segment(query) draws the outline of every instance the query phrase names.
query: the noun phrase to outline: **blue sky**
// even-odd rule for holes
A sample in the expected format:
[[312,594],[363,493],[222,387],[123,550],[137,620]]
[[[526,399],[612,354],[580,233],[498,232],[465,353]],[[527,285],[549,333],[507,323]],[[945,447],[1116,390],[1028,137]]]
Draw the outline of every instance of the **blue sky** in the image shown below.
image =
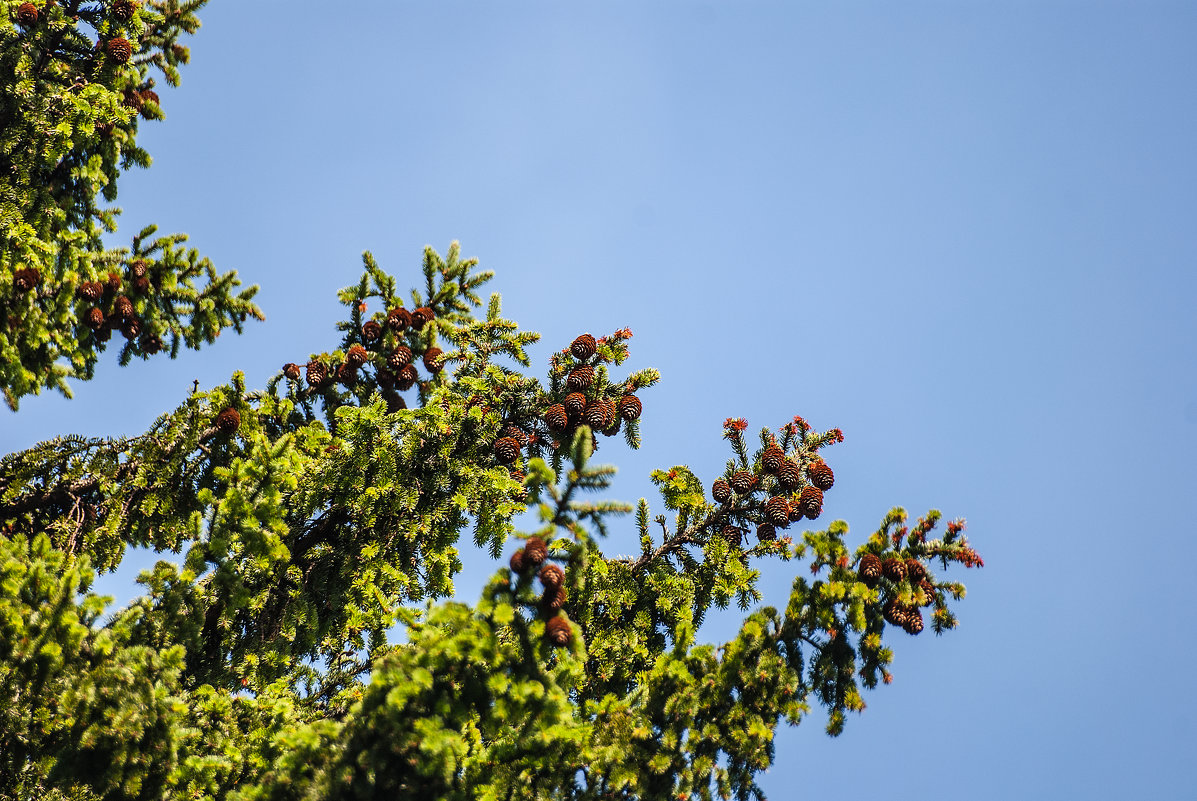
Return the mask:
[[[730,415],[775,428],[800,413],[820,429],[842,427],[847,440],[825,453],[837,476],[824,517],[847,519],[858,543],[892,505],[965,517],[987,567],[968,573],[958,632],[895,638],[895,684],[866,695],[869,708],[832,741],[817,718],[777,736],[777,764],[762,781],[772,800],[833,793],[849,798],[1194,798],[1195,706],[1185,675],[1197,654],[1192,609],[1197,428],[1197,276],[1197,6],[1163,2],[675,2],[211,2],[180,89],[161,92],[166,122],[142,126],[155,166],[122,180],[123,234],[153,220],[256,284],[268,320],[199,354],[118,369],[113,358],[73,399],[30,397],[0,425],[0,447],[8,451],[67,430],[90,434],[138,433],[185,396],[193,379],[212,386],[241,368],[256,387],[282,365],[334,344],[335,290],[357,280],[362,249],[414,284],[423,245],[443,251],[453,239],[496,273],[507,315],[545,336],[532,354],[542,374],[549,354],[581,332],[633,328],[631,368],[657,366],[664,381],[645,395],[644,449],[604,448],[598,457],[620,464],[615,498],[653,497],[647,471],[684,462],[709,482],[726,459],[719,426]],[[766,601],[783,604],[795,567],[765,571]],[[472,554],[458,590],[470,599],[494,563]],[[736,625],[732,614],[714,618],[703,634],[720,640]],[[630,524],[608,544],[613,554],[636,549]],[[102,588],[127,598],[129,570]]]

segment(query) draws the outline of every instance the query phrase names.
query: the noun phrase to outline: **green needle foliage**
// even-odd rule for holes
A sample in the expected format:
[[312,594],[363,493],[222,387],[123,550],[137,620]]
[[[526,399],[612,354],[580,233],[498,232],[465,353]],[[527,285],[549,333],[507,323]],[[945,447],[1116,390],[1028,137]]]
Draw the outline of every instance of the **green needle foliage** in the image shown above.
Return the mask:
[[[837,429],[819,433],[799,417],[750,441],[744,419],[726,420],[727,468],[709,484],[683,465],[653,472],[664,512],[604,499],[615,468],[596,463],[595,450],[640,446],[639,419],[658,371],[628,368],[630,330],[578,338],[550,358],[547,376],[532,376],[526,348],[539,337],[503,317],[497,293],[485,305],[478,289],[492,278],[453,244],[444,255],[425,249],[420,285],[405,296],[367,252],[360,281],[339,293],[347,311],[328,350],[288,364],[262,388],[250,389],[238,372],[226,384],[191,394],[138,437],[63,436],[0,460],[0,799],[663,799],[764,798],[755,778],[772,763],[774,731],[822,707],[832,735],[865,706],[862,691],[892,680],[890,637],[953,629],[964,586],[943,575],[954,564],[981,566],[956,520],[938,534],[938,511],[910,523],[899,508],[854,549],[843,520],[799,534],[799,521],[820,519],[834,476],[822,452],[844,438]],[[210,272],[205,290],[187,283],[196,264],[169,246],[105,252],[97,242],[107,214],[92,206],[131,152],[135,121],[121,98],[152,63],[170,78],[185,55],[174,38],[195,28],[195,3],[106,1],[103,5],[62,4],[6,4],[3,158],[5,245],[0,295],[24,322],[6,330],[0,378],[11,400],[70,375],[89,376],[101,340],[48,333],[76,330],[80,283],[134,256],[171,291],[139,297],[133,308],[142,324],[191,345],[258,311],[230,293],[236,278]],[[115,571],[130,545],[171,555],[140,575],[141,596],[121,610],[89,591],[96,572]],[[465,535],[493,559],[508,552],[473,606],[451,600]],[[806,561],[810,576],[795,578],[785,609],[760,607],[759,566],[767,560]],[[736,637],[718,646],[697,639],[707,612],[734,604],[746,614]],[[640,554],[609,558],[601,545],[616,525],[635,526]],[[103,42],[129,35],[135,57],[115,66]],[[32,268],[44,278],[37,291],[16,289],[12,274]],[[50,149],[70,192],[46,188]],[[517,531],[516,518],[529,509],[538,521],[532,531]],[[98,33],[99,49],[77,31],[85,21]],[[125,345],[135,356],[144,351],[140,334]]]

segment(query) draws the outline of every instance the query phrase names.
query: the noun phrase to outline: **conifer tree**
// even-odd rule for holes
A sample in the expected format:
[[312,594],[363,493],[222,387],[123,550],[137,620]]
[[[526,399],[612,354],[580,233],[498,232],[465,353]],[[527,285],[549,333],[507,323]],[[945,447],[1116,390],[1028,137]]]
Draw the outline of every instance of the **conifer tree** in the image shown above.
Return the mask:
[[[947,570],[982,565],[956,520],[943,526],[935,510],[912,522],[897,508],[854,547],[840,519],[812,529],[834,503],[835,475],[826,450],[844,439],[838,428],[820,431],[799,417],[751,436],[744,418],[724,422],[728,459],[722,475],[700,477],[683,465],[653,471],[660,506],[619,504],[604,497],[614,470],[594,456],[640,446],[640,415],[651,414],[656,369],[630,367],[629,329],[562,342],[539,378],[525,351],[539,337],[503,317],[499,296],[479,294],[491,277],[453,243],[444,255],[425,248],[418,285],[408,293],[366,253],[361,279],[339,292],[345,312],[325,352],[291,355],[264,387],[250,388],[238,372],[224,385],[193,392],[138,437],[62,436],[0,460],[0,799],[220,799],[609,799],[764,798],[755,778],[773,762],[773,732],[823,707],[833,736],[864,706],[863,690],[890,683],[891,638],[951,630],[964,589]],[[122,355],[148,355],[144,333],[194,345],[258,312],[235,282],[171,240],[136,238],[129,252],[102,250],[97,235],[113,218],[95,205],[124,162],[138,163],[131,93],[152,92],[144,69],[156,65],[173,82],[199,2],[91,3],[7,3],[2,32],[5,243],[0,295],[20,324],[6,328],[1,378],[9,399],[91,373],[110,317],[142,325]],[[140,577],[141,596],[120,610],[90,591],[95,574],[116,569],[130,545],[154,549],[165,557]],[[461,547],[477,547],[499,562],[473,605],[451,600]],[[785,608],[759,607],[759,567],[765,560],[804,561]],[[699,641],[706,614],[734,603],[746,614],[735,637],[718,647]],[[635,527],[641,547],[634,557],[607,557],[603,540],[617,524]],[[538,514],[535,530],[517,531],[515,517],[529,508]],[[157,99],[139,95],[137,114],[158,117]],[[121,294],[148,275],[152,291]],[[79,323],[99,307],[104,326]],[[98,279],[102,287],[94,299],[79,288]],[[102,271],[122,266],[110,288]]]

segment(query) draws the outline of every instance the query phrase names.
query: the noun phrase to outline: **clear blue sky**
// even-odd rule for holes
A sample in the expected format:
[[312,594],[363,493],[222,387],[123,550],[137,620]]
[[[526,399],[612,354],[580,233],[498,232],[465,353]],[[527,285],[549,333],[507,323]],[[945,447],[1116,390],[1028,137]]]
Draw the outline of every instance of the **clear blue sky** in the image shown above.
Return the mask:
[[[421,247],[460,240],[465,254],[496,270],[507,314],[546,337],[534,352],[537,370],[578,332],[633,328],[631,367],[658,366],[664,382],[645,395],[644,449],[611,446],[599,454],[621,465],[615,498],[651,497],[648,470],[686,462],[709,482],[726,458],[718,426],[729,415],[776,428],[798,412],[820,428],[842,427],[847,441],[825,453],[838,478],[824,516],[846,518],[858,543],[892,504],[964,517],[987,566],[967,574],[960,630],[945,637],[896,635],[895,683],[867,695],[869,708],[832,741],[817,718],[777,736],[777,764],[762,782],[773,800],[802,797],[1180,799],[1197,798],[1195,706],[1187,675],[1197,655],[1193,609],[1197,364],[1197,5],[1159,2],[437,2],[211,2],[181,89],[161,92],[166,122],[142,126],[155,167],[123,178],[123,234],[154,220],[261,287],[267,321],[202,353],[117,370],[114,357],[74,401],[32,397],[0,424],[0,447],[9,451],[65,430],[91,434],[137,433],[184,397],[194,378],[209,386],[244,368],[252,383],[335,342],[335,290],[356,280],[363,248],[415,283]],[[472,555],[458,590],[470,599],[494,563]],[[770,569],[763,587],[769,602],[783,605],[791,575]],[[722,639],[734,623],[731,615],[712,620],[704,635]],[[635,550],[630,528],[612,537],[611,552]],[[127,574],[102,586],[127,598]]]

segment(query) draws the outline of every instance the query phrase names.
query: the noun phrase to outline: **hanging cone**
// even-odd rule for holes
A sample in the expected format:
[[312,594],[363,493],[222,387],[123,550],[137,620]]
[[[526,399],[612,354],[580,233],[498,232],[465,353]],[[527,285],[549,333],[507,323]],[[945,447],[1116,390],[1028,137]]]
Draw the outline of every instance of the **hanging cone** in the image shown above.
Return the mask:
[[419,330],[427,323],[435,318],[432,308],[426,307],[420,307],[411,312],[411,325],[414,329]]
[[906,616],[905,621],[901,624],[903,628],[908,634],[915,635],[919,634],[924,628],[924,623],[921,612],[918,608],[909,606],[904,609]]
[[793,461],[786,458],[778,469],[776,473],[779,483],[784,490],[791,491],[797,489],[803,482],[801,471],[797,464]]
[[301,370],[299,365],[294,363],[286,363],[283,368],[283,372],[287,379],[294,381],[299,381],[301,374]]
[[526,566],[524,549],[520,548],[514,552],[510,558],[509,564],[513,573],[520,574],[524,572]]
[[542,604],[545,609],[554,612],[561,610],[565,605],[567,601],[567,594],[564,586],[560,586],[551,591],[546,591],[542,598]]
[[241,421],[239,413],[236,409],[229,407],[220,412],[216,418],[215,424],[219,431],[227,435],[231,434],[237,431]]
[[396,386],[399,391],[407,391],[418,381],[418,373],[416,368],[413,364],[408,364],[399,371],[396,381]]
[[306,364],[306,380],[310,386],[315,387],[322,385],[326,380],[328,376],[328,371],[324,364],[318,360],[313,360]]
[[435,374],[440,372],[443,366],[443,352],[440,348],[434,347],[430,347],[423,355],[423,363],[425,367],[430,373]]
[[496,441],[494,448],[496,459],[502,464],[509,464],[515,461],[520,455],[520,444],[516,439],[509,437],[503,437]]
[[758,525],[756,534],[759,542],[772,541],[776,539],[776,528],[771,524],[767,523],[763,523]]
[[547,546],[543,539],[536,536],[531,536],[525,543],[524,548],[525,562],[532,567],[537,568],[544,562],[547,556]]
[[574,369],[568,376],[566,383],[568,389],[575,392],[584,390],[588,388],[593,384],[595,373],[594,369],[588,365],[583,365]]
[[742,470],[734,473],[731,479],[730,484],[733,490],[739,494],[744,494],[750,491],[753,486],[756,482],[756,478],[751,472]]
[[133,15],[138,5],[132,0],[113,0],[108,7],[113,17],[121,21],[128,21]]
[[731,485],[725,480],[721,478],[714,481],[711,488],[711,493],[714,500],[721,504],[726,503],[731,500],[732,494]]
[[606,408],[602,401],[600,400],[589,403],[585,408],[583,414],[583,421],[594,430],[600,430],[605,427],[606,421]]
[[545,627],[545,637],[551,644],[557,647],[564,647],[569,643],[572,638],[572,630],[569,623],[563,616],[557,615],[548,620]]
[[581,361],[585,361],[594,355],[596,351],[596,341],[594,337],[587,333],[578,336],[571,344],[570,349],[571,354],[577,359]]
[[907,558],[904,563],[906,568],[906,572],[912,584],[917,584],[926,579],[928,575],[925,567],[920,561],[914,558]]
[[614,436],[619,433],[623,419],[616,415],[611,415],[610,422],[601,431],[602,434],[609,437]]
[[399,307],[388,311],[386,320],[388,327],[396,331],[401,331],[407,328],[412,322],[412,318],[410,313],[406,309]]
[[807,474],[812,484],[822,491],[826,491],[832,488],[834,481],[834,474],[831,468],[823,461],[817,461],[807,467]]
[[364,347],[360,345],[352,345],[349,349],[346,355],[346,362],[353,369],[360,368],[368,359],[368,353]]
[[875,586],[882,574],[882,563],[879,557],[871,553],[866,553],[860,558],[858,566],[858,579],[870,587]]
[[809,486],[803,489],[799,497],[798,507],[806,517],[813,520],[817,518],[821,513],[823,501],[823,495],[821,491],[814,487]]
[[773,444],[766,448],[762,455],[762,466],[765,471],[770,474],[777,474],[782,467],[786,460],[784,452],[779,446]]
[[375,343],[382,337],[382,328],[381,324],[374,320],[369,320],[363,324],[361,331],[362,339],[368,343]]
[[555,591],[562,586],[565,578],[564,571],[557,565],[553,563],[545,563],[539,570],[538,575],[547,594]]
[[124,64],[128,62],[132,55],[132,47],[130,42],[121,36],[108,41],[105,45],[105,51],[115,64]]
[[35,268],[24,268],[26,269],[16,270],[13,274],[13,287],[19,292],[25,292],[29,291],[41,283],[41,277],[39,271]]
[[520,448],[526,447],[528,443],[528,434],[519,426],[511,422],[503,424],[499,432],[499,438],[512,438],[518,443]]
[[520,470],[510,470],[510,478],[521,485],[513,495],[518,501],[526,501],[528,497],[528,489],[522,484],[526,478],[526,474]]
[[24,27],[29,28],[35,27],[39,19],[39,10],[32,2],[26,2],[17,7],[16,19],[19,24]]
[[894,582],[900,582],[906,578],[906,566],[902,559],[891,557],[882,561],[882,572],[885,577]]
[[619,400],[618,410],[619,416],[626,420],[631,421],[637,420],[642,415],[642,404],[639,398],[633,394],[626,394]]
[[410,364],[412,360],[412,351],[406,346],[402,345],[398,345],[392,353],[387,357],[387,366],[396,371],[402,370],[406,366]]
[[563,404],[567,413],[572,420],[578,418],[582,415],[587,403],[586,396],[580,392],[574,392],[567,395],[564,400]]
[[84,322],[90,330],[97,331],[105,326],[105,317],[103,311],[95,307],[88,309],[84,316]]
[[919,584],[919,588],[922,594],[921,606],[930,606],[934,604],[936,600],[936,590],[934,584],[930,580],[925,578]]
[[142,329],[142,325],[140,320],[135,317],[134,318],[125,320],[121,326],[121,331],[127,340],[132,340],[137,338],[140,334]]
[[88,301],[93,302],[97,301],[101,298],[103,291],[103,285],[98,282],[87,281],[80,284],[77,291],[80,297]]
[[884,605],[882,610],[884,619],[895,626],[904,626],[906,622],[906,608],[895,599],[891,599]]
[[134,314],[134,310],[132,302],[128,297],[121,295],[116,298],[113,303],[113,311],[118,320],[124,321],[133,318]]
[[736,526],[729,524],[723,526],[720,531],[721,536],[733,545],[740,546],[742,540],[743,530]]
[[778,527],[784,528],[789,525],[790,507],[789,501],[785,497],[779,496],[773,496],[766,502],[764,512],[769,522]]
[[543,419],[549,427],[555,431],[563,431],[569,426],[569,421],[566,409],[562,404],[554,404],[547,409],[543,415]]

